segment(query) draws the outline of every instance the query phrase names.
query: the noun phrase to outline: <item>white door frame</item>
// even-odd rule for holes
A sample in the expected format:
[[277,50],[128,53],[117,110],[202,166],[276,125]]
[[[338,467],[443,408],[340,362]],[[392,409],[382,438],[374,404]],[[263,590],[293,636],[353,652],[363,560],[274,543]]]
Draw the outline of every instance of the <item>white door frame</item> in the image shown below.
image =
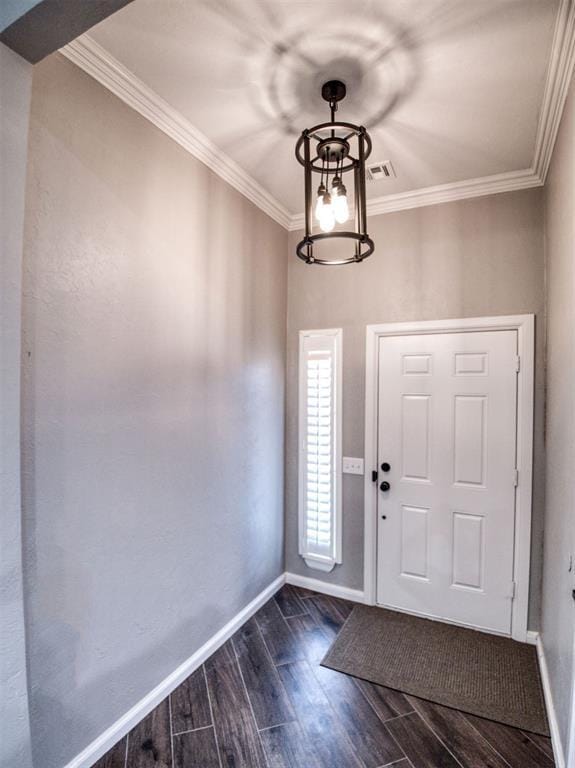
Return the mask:
[[376,605],[377,517],[377,484],[371,480],[372,470],[377,470],[378,359],[380,338],[386,336],[495,330],[516,330],[518,334],[518,354],[520,358],[520,369],[518,374],[517,409],[517,454],[518,486],[516,490],[514,563],[515,596],[512,606],[511,636],[518,641],[527,642],[527,631],[530,567],[532,498],[534,391],[534,314],[522,315],[377,324],[367,326],[366,335],[365,455],[364,500],[364,581],[365,603]]
[[[557,736],[557,747],[553,738],[552,741],[557,768],[569,767],[575,765],[575,662],[574,660],[572,676],[574,678],[572,688],[570,717],[569,724],[566,747],[567,755],[567,762],[563,761],[563,765],[561,765],[560,758],[557,753],[561,750],[561,744],[559,736]],[[575,647],[574,654],[575,656]]]

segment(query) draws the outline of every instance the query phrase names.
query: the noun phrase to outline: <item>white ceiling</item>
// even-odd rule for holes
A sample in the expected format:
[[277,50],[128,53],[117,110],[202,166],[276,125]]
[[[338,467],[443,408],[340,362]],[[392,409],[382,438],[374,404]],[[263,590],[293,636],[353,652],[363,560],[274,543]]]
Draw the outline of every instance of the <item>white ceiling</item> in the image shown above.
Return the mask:
[[302,129],[330,117],[318,91],[325,79],[342,78],[348,86],[348,97],[340,106],[339,118],[367,125],[373,140],[372,161],[392,160],[398,178],[367,184],[370,198],[531,168],[559,0],[238,0],[136,0],[90,31],[91,37],[216,144],[293,215],[303,209],[303,182],[301,169],[294,157],[294,143]]

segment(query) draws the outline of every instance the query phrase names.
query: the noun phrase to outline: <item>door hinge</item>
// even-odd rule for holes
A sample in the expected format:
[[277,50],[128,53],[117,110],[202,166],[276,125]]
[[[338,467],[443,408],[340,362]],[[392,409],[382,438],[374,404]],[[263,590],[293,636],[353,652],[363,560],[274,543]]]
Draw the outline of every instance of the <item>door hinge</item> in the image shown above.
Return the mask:
[[372,480],[373,483],[377,482],[378,478],[378,474],[377,470],[372,470],[371,476]]
[[514,487],[518,487],[519,483],[519,473],[518,469],[514,469],[513,472],[513,483]]
[[513,600],[515,598],[516,594],[516,582],[512,581],[510,584],[509,590],[508,597]]
[[516,356],[515,369],[517,373],[520,372],[520,365],[521,359],[519,355]]

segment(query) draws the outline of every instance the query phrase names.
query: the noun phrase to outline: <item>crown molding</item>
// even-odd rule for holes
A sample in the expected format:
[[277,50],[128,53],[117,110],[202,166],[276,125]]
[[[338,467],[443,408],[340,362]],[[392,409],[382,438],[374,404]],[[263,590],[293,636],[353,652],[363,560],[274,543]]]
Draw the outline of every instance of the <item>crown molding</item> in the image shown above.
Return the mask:
[[[515,171],[408,191],[400,193],[387,195],[368,200],[366,205],[368,217],[378,215],[437,204],[536,187],[542,186],[542,180],[531,168],[519,171]],[[302,229],[304,224],[303,214],[292,216],[290,221],[289,230],[295,230]]]
[[[367,203],[367,216],[378,215],[437,204],[542,186],[545,182],[564,106],[575,66],[575,0],[560,0],[538,126],[532,168],[412,190],[371,199]],[[303,228],[304,214],[292,214],[254,179],[184,117],[91,38],[84,35],[61,49],[61,53],[168,135],[282,226],[291,231]]]
[[533,168],[544,184],[545,182],[565,103],[572,78],[575,64],[575,0],[561,0],[556,21],[543,99],[536,138]]
[[254,179],[175,109],[125,67],[87,34],[60,49],[61,53],[174,140],[283,227],[289,228],[291,213],[271,195]]

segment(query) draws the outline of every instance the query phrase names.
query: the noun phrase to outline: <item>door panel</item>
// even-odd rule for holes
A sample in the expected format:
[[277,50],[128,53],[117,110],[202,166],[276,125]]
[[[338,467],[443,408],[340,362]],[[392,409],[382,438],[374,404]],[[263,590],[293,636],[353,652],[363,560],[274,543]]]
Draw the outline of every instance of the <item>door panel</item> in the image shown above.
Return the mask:
[[473,485],[485,487],[486,419],[486,412],[487,398],[483,396],[456,395],[454,399],[455,412],[454,417],[455,426],[454,443],[454,482],[459,485]]
[[427,579],[428,575],[428,517],[429,509],[404,505],[401,509],[402,520],[401,525],[401,575]]
[[430,418],[430,399],[428,395],[403,395],[402,400],[402,475],[404,479],[415,480],[429,480]]
[[453,515],[453,585],[476,589],[482,589],[483,585],[483,517],[455,511]]
[[516,371],[517,331],[490,331],[382,337],[379,342],[378,463],[388,462],[392,467],[385,477],[391,489],[378,492],[378,530],[377,601],[383,605],[509,634],[511,627],[511,593],[514,539],[517,375]]

